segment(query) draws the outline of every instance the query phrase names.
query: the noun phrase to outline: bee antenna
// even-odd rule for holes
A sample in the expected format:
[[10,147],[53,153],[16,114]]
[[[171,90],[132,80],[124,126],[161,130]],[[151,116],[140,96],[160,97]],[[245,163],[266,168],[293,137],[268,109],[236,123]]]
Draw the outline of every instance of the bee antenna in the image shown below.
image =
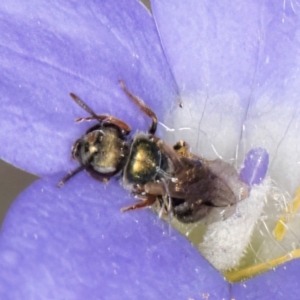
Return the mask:
[[78,173],[82,171],[85,167],[82,165],[79,166],[79,167],[70,172],[65,176],[57,183],[57,187],[59,187],[59,188],[63,186],[67,181]]
[[98,117],[94,111],[81,99],[76,95],[74,93],[70,93],[70,95],[77,104],[86,111],[93,117],[96,119],[98,119]]

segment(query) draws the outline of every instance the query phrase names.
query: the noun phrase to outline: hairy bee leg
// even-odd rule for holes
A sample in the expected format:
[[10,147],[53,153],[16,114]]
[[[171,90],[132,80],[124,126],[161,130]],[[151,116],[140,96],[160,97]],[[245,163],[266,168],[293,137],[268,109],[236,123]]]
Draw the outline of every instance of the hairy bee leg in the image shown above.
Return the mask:
[[104,176],[101,174],[100,174],[91,168],[87,168],[86,171],[90,176],[97,180],[106,184],[108,183],[110,179],[113,175],[114,174],[106,174],[106,176]]
[[[191,203],[183,202],[185,203],[173,207],[173,212],[175,216],[179,217],[181,222],[186,224],[190,223],[194,223],[203,219],[207,216],[209,216],[210,212],[212,211],[212,207],[207,206],[202,204],[197,205],[197,209],[193,209],[193,204]],[[206,223],[215,222],[211,219],[204,223]],[[192,213],[190,212],[193,211]]]
[[80,98],[75,94],[74,93],[70,93],[70,95],[75,102],[83,109],[86,111],[92,116],[96,118],[97,118],[97,114]]
[[154,195],[148,195],[147,199],[146,199],[142,201],[127,207],[125,207],[121,209],[121,212],[124,212],[137,209],[146,207],[150,206],[155,203],[156,199],[156,196]]
[[144,185],[144,190],[147,194],[152,195],[159,196],[163,196],[167,193],[166,192],[165,184],[161,182],[149,182]]
[[122,130],[123,132],[124,130],[124,134],[128,135],[131,131],[131,127],[126,123],[115,117],[106,115],[98,115],[96,116],[88,117],[78,118],[74,121],[76,122],[89,121],[93,120],[97,120],[106,124],[111,124],[116,126]]
[[143,101],[142,101],[136,96],[131,93],[126,86],[123,80],[119,80],[119,82],[123,90],[126,94],[142,111],[148,116],[152,119],[152,123],[148,131],[149,133],[154,135],[156,131],[157,125],[157,117],[155,113],[148,107],[145,105]]
[[185,141],[181,140],[182,141],[178,141],[175,145],[174,143],[173,148],[180,156],[186,157],[189,157],[190,155],[189,146]]
[[70,172],[65,176],[57,183],[57,187],[61,187],[70,179],[77,174],[83,170],[84,170],[84,166],[80,165],[79,167],[75,169]]
[[194,154],[190,152],[190,147],[188,143],[182,140],[173,145],[173,149],[182,157],[192,158],[199,159],[199,157]]

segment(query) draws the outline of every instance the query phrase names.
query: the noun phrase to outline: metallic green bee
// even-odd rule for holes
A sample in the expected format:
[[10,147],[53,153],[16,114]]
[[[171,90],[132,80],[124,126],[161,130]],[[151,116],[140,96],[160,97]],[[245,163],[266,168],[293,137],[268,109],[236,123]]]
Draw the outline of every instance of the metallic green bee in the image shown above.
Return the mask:
[[171,213],[180,221],[186,223],[196,222],[206,217],[215,207],[222,208],[232,207],[240,200],[246,197],[248,193],[247,187],[239,180],[236,170],[228,164],[220,160],[208,161],[198,157],[189,152],[187,144],[183,142],[176,143],[174,147],[170,147],[162,140],[155,136],[157,125],[157,115],[137,97],[130,92],[121,79],[120,84],[126,94],[152,121],[148,133],[140,133],[130,136],[130,126],[113,116],[98,115],[76,95],[71,93],[71,96],[77,104],[89,113],[91,117],[77,119],[77,121],[96,120],[97,124],[87,130],[85,134],[76,141],[72,148],[72,157],[80,163],[79,167],[63,178],[58,184],[60,186],[80,171],[85,170],[93,177],[103,182],[107,182],[115,175],[121,173],[123,186],[141,201],[121,210],[126,211],[149,206],[158,201],[166,213]]

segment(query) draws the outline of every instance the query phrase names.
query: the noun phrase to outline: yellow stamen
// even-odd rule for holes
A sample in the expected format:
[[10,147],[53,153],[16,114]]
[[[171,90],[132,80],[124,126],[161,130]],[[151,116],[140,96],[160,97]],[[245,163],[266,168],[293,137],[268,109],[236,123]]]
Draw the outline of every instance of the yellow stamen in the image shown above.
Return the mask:
[[[243,269],[235,271],[229,271],[224,274],[225,277],[228,281],[233,282],[237,282],[248,278],[253,277],[269,270],[277,266],[293,259],[298,258],[300,257],[300,249],[296,249],[283,256],[280,257],[267,262]],[[298,188],[297,193],[299,190]]]
[[286,232],[287,228],[287,223],[298,209],[300,206],[300,189],[299,187],[296,191],[294,200],[293,201],[293,202],[287,205],[287,208],[285,212],[282,217],[281,217],[277,223],[275,228],[273,232],[274,237],[279,241],[282,240]]

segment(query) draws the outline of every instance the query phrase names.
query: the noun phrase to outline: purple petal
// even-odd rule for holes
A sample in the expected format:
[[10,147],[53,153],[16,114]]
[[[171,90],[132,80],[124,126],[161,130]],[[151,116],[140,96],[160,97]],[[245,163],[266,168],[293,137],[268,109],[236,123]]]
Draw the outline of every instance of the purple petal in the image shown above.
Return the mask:
[[245,158],[243,167],[240,172],[240,177],[242,181],[246,183],[250,186],[252,186],[255,184],[259,184],[262,182],[266,175],[268,170],[269,160],[269,156],[266,150],[262,148],[254,148],[248,152]]
[[[181,92],[188,92],[207,89],[212,93],[220,91],[234,90],[247,100],[251,95],[253,89],[259,87],[252,84],[264,84],[273,74],[275,81],[280,77],[283,85],[283,81],[290,72],[295,63],[298,54],[293,43],[298,27],[299,20],[298,16],[299,8],[298,4],[290,3],[283,7],[283,3],[279,1],[243,1],[235,0],[205,1],[189,0],[182,2],[152,0],[152,6],[153,12],[167,57]],[[278,67],[281,72],[276,72]]]
[[[240,161],[245,153],[254,147],[264,147],[270,156],[269,174],[283,190],[293,194],[300,182],[299,153],[300,142],[298,136],[300,122],[298,117],[300,88],[299,82],[300,72],[299,64],[300,60],[299,44],[300,40],[300,32],[299,21],[300,7],[298,2],[266,1],[197,1],[189,0],[182,2],[152,0],[152,7],[165,52],[184,100],[189,104],[190,98],[196,98],[188,109],[199,117],[188,120],[190,124],[196,124],[209,138],[204,144],[213,144],[222,155],[228,152],[228,148],[232,147],[229,152],[235,153],[235,149],[240,146]],[[299,261],[295,259],[286,266],[286,273],[283,266],[275,272],[270,272],[245,283],[246,288],[241,284],[233,285],[238,292],[236,298],[257,299],[284,298],[292,284],[291,297],[299,295],[300,289],[295,276],[299,276],[297,269]],[[257,181],[265,171],[264,163],[246,167],[242,172],[245,180],[251,182]],[[230,121],[236,122],[232,130]],[[236,106],[231,105],[233,101],[239,102]],[[219,102],[215,100],[217,94]]]
[[298,2],[264,1],[201,1],[189,0],[182,2],[152,0],[152,6],[159,33],[169,62],[183,98],[188,102],[190,97],[183,96],[192,94],[197,100],[190,105],[189,110],[196,115],[190,123],[199,124],[199,128],[208,136],[208,140],[199,135],[197,140],[204,140],[204,156],[211,157],[205,148],[212,144],[224,158],[233,158],[237,145],[242,149],[240,160],[253,147],[264,147],[270,155],[270,175],[283,189],[292,194],[298,188],[300,180],[299,157],[298,151],[300,144],[298,137],[298,130],[300,123],[298,116],[300,111],[299,102],[300,86],[297,79],[300,75],[299,63],[300,59],[299,47],[300,39],[300,7]]
[[69,93],[74,92],[87,102],[97,113],[107,113],[123,119],[135,128],[145,129],[150,123],[129,100],[119,86],[118,80],[123,79],[131,90],[139,96],[156,111],[160,120],[164,111],[172,101],[176,102],[175,85],[161,48],[160,43],[153,20],[148,11],[137,1],[132,0],[112,1],[85,1],[78,3],[67,1],[31,1],[27,3],[16,0],[8,3],[0,3],[0,31],[4,33],[0,35],[1,53],[0,64],[1,68],[0,81],[1,104],[0,117],[0,142],[2,146],[0,154],[3,159],[25,170],[40,175],[50,174],[62,169],[66,170],[71,168],[69,161],[71,144],[91,125],[74,125],[74,118],[88,115],[71,100]]
[[232,290],[232,298],[237,299],[241,299],[250,300],[259,299],[263,300],[272,299],[277,300],[282,299],[297,300],[299,299],[300,291],[299,276],[300,260],[298,259],[287,263],[283,266],[278,267],[277,269],[241,283],[237,283],[233,285]]
[[153,12],[167,57],[181,92],[191,92],[201,90],[206,90],[210,93],[223,92],[229,90],[240,92],[242,96],[249,96],[251,87],[251,81],[255,72],[259,51],[261,21],[261,16],[265,2],[255,1],[207,1],[188,0],[183,2],[153,0],[152,4]]
[[[148,123],[136,117],[138,110],[128,105],[128,100],[120,90],[116,80],[123,78],[129,87],[156,110],[163,107],[159,117],[175,98],[175,85],[163,56],[151,17],[133,1],[112,1],[105,3],[68,4],[41,2],[26,4],[16,1],[0,5],[1,19],[0,23],[2,51],[1,66],[1,102],[3,109],[0,113],[1,135],[1,155],[18,166],[38,174],[44,174],[71,167],[66,162],[69,155],[68,148],[83,131],[81,126],[73,126],[72,119],[84,113],[65,97],[71,91],[75,92],[89,103],[98,113],[107,112],[128,121],[134,118],[133,125],[144,129]],[[104,194],[102,186],[80,177],[59,193],[54,187],[54,181],[39,181],[20,198],[11,211],[4,226],[0,249],[2,258],[0,290],[6,298],[19,299],[49,297],[76,299],[100,297],[104,294],[116,298],[118,291],[121,299],[147,295],[153,298],[202,297],[209,294],[211,298],[228,298],[228,285],[186,242],[149,212],[142,211],[123,215],[118,212],[126,194],[114,183]],[[235,109],[228,108],[233,98],[229,97],[207,111],[207,128],[216,123],[211,113],[218,113],[227,108],[220,118],[219,128],[225,128],[222,117],[236,115],[234,138],[226,147],[235,148],[242,134],[241,126],[247,119],[245,151],[256,145],[265,147],[270,154],[276,170],[283,169],[289,161],[286,157],[290,149],[300,148],[295,138],[297,129],[299,67],[295,64],[299,61],[299,30],[297,13],[291,3],[282,11],[282,2],[222,2],[206,3],[187,1],[184,5],[165,2],[168,13],[158,1],[153,6],[166,52],[182,94],[205,90],[206,98],[229,91],[238,94]],[[273,289],[276,298],[290,289],[285,280],[297,281],[289,272],[283,281],[281,267],[278,272],[269,273],[249,281],[248,299],[257,298],[261,284],[281,285]],[[275,113],[281,112],[279,125],[281,134],[272,130],[279,120],[268,112],[273,111],[272,100],[278,107]],[[293,174],[298,156],[293,152],[293,160],[287,174]],[[261,115],[270,116],[268,126],[261,126]],[[242,296],[243,288],[234,284],[234,293]],[[300,171],[296,170],[292,187],[298,184]],[[287,265],[296,273],[298,260]],[[266,128],[263,136],[253,129]],[[300,286],[296,284],[291,291],[296,294]],[[99,202],[95,200],[100,193],[104,196]],[[288,99],[288,103],[282,107],[283,100]],[[200,116],[202,111],[194,109]],[[201,18],[196,18],[200,10]]]
[[[246,119],[248,106],[251,99],[253,78],[256,72],[259,50],[260,37],[258,33],[261,25],[261,14],[264,4],[260,1],[208,1],[202,1],[188,0],[183,2],[165,1],[154,1],[152,4],[154,16],[166,55],[182,96],[183,108],[187,107],[181,127],[188,127],[187,122],[199,127],[192,135],[196,141],[188,141],[195,149],[198,145],[198,141],[203,141],[197,151],[209,159],[215,158],[211,148],[211,143],[220,155],[226,159],[232,159],[235,155],[236,147],[240,143],[242,135],[242,126]],[[198,133],[200,128],[205,135]]]
[[82,173],[59,190],[55,185],[59,178],[55,177],[47,180],[39,180],[26,191],[16,200],[7,217],[2,232],[0,243],[0,293],[1,299],[130,299],[179,299],[198,298],[207,293],[211,299],[228,298],[229,285],[223,278],[190,244],[186,239],[170,227],[149,210],[121,213],[120,208],[129,204],[132,200],[117,182],[112,182],[107,186],[98,183]]

